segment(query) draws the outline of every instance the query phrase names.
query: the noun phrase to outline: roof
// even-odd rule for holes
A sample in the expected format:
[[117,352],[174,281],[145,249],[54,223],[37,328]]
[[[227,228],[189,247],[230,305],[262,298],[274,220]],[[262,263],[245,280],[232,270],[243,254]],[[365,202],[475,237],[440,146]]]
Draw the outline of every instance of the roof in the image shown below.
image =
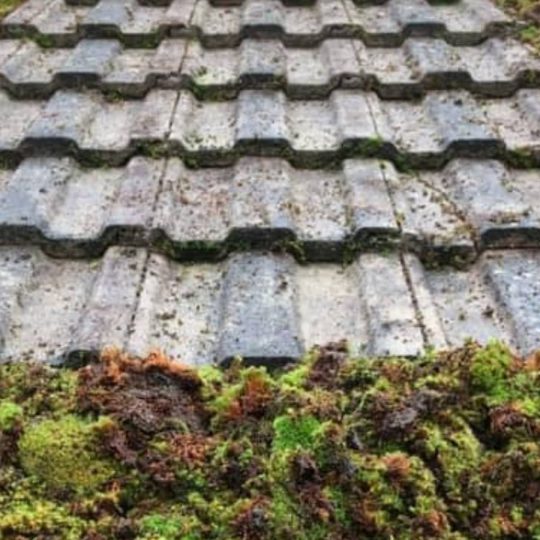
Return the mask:
[[311,346],[346,337],[355,351],[376,355],[414,355],[428,346],[455,346],[467,339],[501,338],[525,353],[540,346],[540,130],[540,60],[526,47],[509,36],[512,22],[488,0],[467,0],[435,5],[423,0],[354,3],[350,0],[327,0],[300,6],[278,1],[210,2],[205,0],[127,1],[29,0],[0,24],[0,329],[0,359],[74,360],[112,344],[141,355],[156,347],[191,364],[227,361],[238,354],[253,362],[278,363],[297,358]]

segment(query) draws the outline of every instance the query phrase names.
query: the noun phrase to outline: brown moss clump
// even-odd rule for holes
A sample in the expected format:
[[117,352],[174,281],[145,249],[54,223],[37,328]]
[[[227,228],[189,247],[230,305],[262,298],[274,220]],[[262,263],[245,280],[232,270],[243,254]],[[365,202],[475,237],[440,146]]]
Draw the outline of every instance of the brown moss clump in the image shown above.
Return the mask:
[[137,431],[148,435],[174,427],[188,431],[199,431],[204,428],[205,414],[201,402],[200,391],[202,381],[195,371],[178,363],[173,363],[162,354],[154,353],[141,360],[131,358],[115,350],[104,351],[100,363],[79,370],[78,409],[84,412],[91,412],[99,414],[108,414]]
[[275,540],[295,538],[310,540],[428,540],[540,540],[540,355],[519,358],[498,342],[484,347],[471,343],[458,350],[415,359],[351,359],[343,342],[313,350],[299,365],[270,374],[262,368],[244,367],[237,361],[225,372],[210,367],[195,371],[156,353],[142,360],[107,350],[100,361],[76,372],[25,365],[0,366],[0,538],[12,539],[46,538],[95,540],[117,538],[151,540]]

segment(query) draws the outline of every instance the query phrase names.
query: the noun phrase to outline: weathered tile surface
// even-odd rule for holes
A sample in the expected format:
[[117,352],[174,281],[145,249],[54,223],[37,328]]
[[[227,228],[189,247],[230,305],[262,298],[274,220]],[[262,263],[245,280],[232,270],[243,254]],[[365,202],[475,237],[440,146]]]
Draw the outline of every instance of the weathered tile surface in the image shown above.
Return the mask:
[[402,168],[441,168],[454,157],[496,158],[518,166],[526,164],[540,165],[540,90],[520,90],[510,98],[486,100],[475,97],[465,91],[432,91],[420,101],[381,100],[375,93],[355,90],[336,90],[325,100],[291,100],[281,91],[245,90],[233,101],[199,101],[190,91],[156,90],[137,100],[111,100],[96,91],[59,90],[49,100],[16,100],[0,90],[0,107],[4,120],[0,130],[0,155],[14,161],[30,156],[71,156],[85,164],[124,164],[131,156],[160,154],[188,158],[194,166],[231,165],[241,156],[286,157],[295,167],[310,168],[333,165],[352,157],[376,157],[389,159]]
[[158,7],[142,6],[135,0],[103,0],[94,6],[70,6],[63,0],[29,0],[24,6],[7,17],[0,27],[1,35],[18,37],[22,35],[57,45],[72,45],[84,37],[117,38],[132,46],[153,46],[167,36],[196,36],[206,45],[215,47],[236,45],[245,37],[278,38],[291,45],[307,46],[319,43],[329,36],[360,38],[370,45],[399,46],[409,35],[439,37],[457,45],[476,44],[504,30],[509,24],[509,19],[488,0],[461,0],[458,5],[432,5],[424,0],[391,0],[380,6],[355,6],[352,0],[325,0],[306,7],[286,6],[279,0],[246,0],[241,6],[215,7],[207,0],[173,0],[169,6]]
[[397,255],[364,254],[348,267],[328,264],[297,265],[288,255],[246,253],[235,255],[218,264],[182,265],[143,250],[113,247],[97,261],[51,260],[34,248],[1,248],[0,253],[2,282],[1,349],[2,359],[60,359],[98,350],[105,345],[117,345],[142,355],[157,345],[189,363],[223,362],[238,354],[254,362],[293,360],[308,347],[335,339],[348,338],[354,350],[380,355],[414,355],[428,345],[456,345],[469,336],[484,341],[492,337],[501,337],[525,352],[540,345],[539,253],[527,251],[505,251],[487,254],[467,270],[423,268],[414,256],[406,256],[406,274]]
[[152,89],[191,89],[201,99],[235,99],[242,90],[282,89],[291,99],[326,99],[334,89],[374,90],[381,98],[414,99],[430,91],[461,88],[488,97],[509,97],[521,88],[538,88],[540,84],[540,61],[524,46],[512,40],[495,38],[477,46],[465,47],[452,46],[440,39],[410,38],[399,48],[366,47],[362,41],[347,39],[328,39],[313,48],[286,47],[281,41],[246,39],[237,48],[207,49],[198,41],[179,38],[163,40],[155,49],[127,48],[115,39],[84,39],[73,48],[41,48],[36,42],[11,39],[3,41],[0,50],[0,85],[14,96],[24,98],[48,98],[57,90],[82,86],[125,97],[142,97]]
[[4,171],[0,180],[0,244],[40,245],[48,254],[65,257],[84,257],[101,255],[107,247],[119,245],[147,247],[181,261],[199,260],[213,261],[224,257],[228,252],[276,248],[289,251],[301,261],[341,261],[352,253],[381,248],[412,251],[425,260],[463,264],[474,260],[480,252],[495,248],[540,248],[540,212],[535,202],[540,195],[540,170],[511,169],[494,160],[454,160],[442,171],[397,172],[391,163],[360,159],[346,160],[341,168],[332,170],[296,170],[283,160],[271,158],[243,158],[234,167],[189,169],[179,159],[161,160],[134,157],[124,168],[84,169],[68,158],[30,158],[13,171]]
[[[112,248],[98,261],[49,260],[34,248],[22,249],[7,248],[0,251],[3,276],[9,287],[3,290],[4,301],[2,354],[6,358],[33,357],[40,359],[94,351],[107,344],[127,347],[139,354],[146,353],[151,343],[159,343],[177,357],[192,362],[225,361],[239,354],[254,361],[295,359],[310,345],[338,338],[343,331],[354,346],[378,354],[414,354],[423,347],[422,337],[399,259],[395,256],[363,255],[351,266],[344,269],[334,265],[298,266],[290,256],[255,254],[238,254],[219,264],[181,265],[171,262],[159,255],[149,255],[142,250]],[[322,302],[329,308],[326,314],[316,308]],[[44,325],[43,319],[50,310],[54,313]]]
[[487,253],[470,271],[458,271],[449,268],[434,270],[425,270],[413,256],[406,257],[406,264],[410,273],[413,293],[417,299],[419,309],[423,315],[423,323],[427,339],[437,347],[458,346],[469,337],[483,342],[495,338],[505,340],[526,353],[538,348],[540,343],[540,288],[540,256],[538,251],[516,251],[498,251]]
[[227,362],[239,354],[251,362],[274,364],[296,359],[314,345],[345,338],[358,354],[414,356],[428,346],[451,347],[470,337],[483,342],[498,336],[525,353],[540,347],[540,107],[540,62],[526,47],[507,36],[511,22],[488,0],[461,0],[441,3],[424,0],[28,0],[0,25],[0,360],[80,361],[112,344],[142,356],[156,347],[191,364]]

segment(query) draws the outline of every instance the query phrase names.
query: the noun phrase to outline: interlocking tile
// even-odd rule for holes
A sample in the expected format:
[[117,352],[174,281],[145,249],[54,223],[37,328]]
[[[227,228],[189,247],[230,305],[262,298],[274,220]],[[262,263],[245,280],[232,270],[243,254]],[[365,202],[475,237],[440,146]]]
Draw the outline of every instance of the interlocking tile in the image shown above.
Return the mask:
[[57,255],[79,257],[101,254],[107,246],[122,243],[133,245],[147,245],[152,221],[152,214],[164,163],[134,158],[126,168],[85,170],[79,168],[69,160],[45,159],[28,159],[10,176],[0,177],[0,220],[2,224],[0,231],[1,242],[6,244],[25,243],[42,244],[49,251]]
[[71,344],[89,350],[98,348],[107,342],[116,343],[125,339],[131,316],[136,305],[136,295],[146,255],[141,252],[113,249],[101,260],[96,263],[87,261],[58,261],[46,258],[34,249],[8,249],[1,250],[0,261],[1,286],[0,333],[1,355],[3,360],[52,360]]
[[504,35],[512,24],[489,0],[432,3],[426,0],[286,0],[28,0],[0,25],[0,360],[78,361],[112,344],[142,356],[157,347],[191,364],[224,363],[239,355],[251,362],[274,364],[296,359],[312,346],[346,337],[357,354],[414,356],[428,346],[456,346],[468,337],[484,341],[497,336],[525,353],[540,347],[540,186],[540,62],[522,45]]
[[302,261],[342,261],[355,253],[368,250],[401,248],[417,254],[427,263],[463,265],[471,262],[483,251],[496,248],[540,248],[540,211],[534,203],[540,196],[539,170],[510,170],[497,161],[454,160],[442,171],[397,172],[391,163],[371,160],[346,160],[341,168],[332,170],[295,170],[284,160],[272,158],[242,158],[231,168],[189,169],[176,157],[170,160],[132,159],[127,166],[118,168],[83,169],[70,159],[30,158],[13,171],[4,170],[0,178],[0,244],[39,245],[49,254],[62,257],[85,257],[101,255],[107,248],[117,245],[148,247],[176,260],[189,261],[213,261],[221,259],[231,252],[273,248],[288,251]]
[[540,253],[536,251],[516,251],[487,252],[474,268],[466,272],[460,272],[453,269],[425,270],[413,256],[407,256],[406,261],[414,293],[428,341],[437,347],[460,346],[466,338],[471,338],[484,342],[497,338],[512,344],[525,353],[540,348]]
[[540,61],[524,46],[513,40],[495,38],[475,47],[454,47],[439,39],[411,38],[400,48],[368,48],[362,42],[348,39],[328,39],[315,48],[287,48],[278,40],[244,40],[237,49],[205,49],[199,42],[180,39],[165,39],[156,49],[126,49],[118,40],[83,40],[73,49],[42,48],[32,41],[6,40],[0,42],[0,85],[15,96],[23,98],[41,98],[51,96],[56,90],[81,86],[100,89],[120,97],[142,97],[153,88],[172,89],[191,89],[198,97],[206,99],[234,99],[241,90],[280,89],[293,99],[319,99],[328,97],[335,88],[373,90],[382,98],[416,98],[432,90],[463,89],[489,97],[508,97],[521,88],[540,87]]
[[199,102],[190,91],[153,90],[140,100],[110,100],[95,91],[59,91],[49,100],[16,100],[0,91],[0,111],[4,120],[0,128],[0,157],[14,162],[25,156],[72,156],[86,164],[122,164],[135,155],[157,155],[182,156],[190,166],[231,165],[241,156],[285,157],[295,166],[306,168],[334,165],[347,158],[372,156],[390,160],[401,168],[440,168],[454,157],[497,158],[520,167],[540,164],[540,90],[521,90],[509,99],[481,100],[464,91],[430,92],[422,101],[382,100],[373,93],[353,90],[335,90],[327,100],[288,100],[284,93],[275,91],[242,91],[237,100],[222,102]]
[[67,355],[94,351],[105,345],[119,345],[142,355],[152,347],[161,346],[176,358],[182,358],[191,363],[207,363],[214,360],[226,361],[239,354],[251,361],[284,361],[297,358],[306,348],[316,343],[347,336],[355,346],[373,354],[415,354],[425,346],[399,259],[395,256],[364,255],[347,268],[330,265],[299,266],[288,256],[254,253],[234,255],[221,264],[180,265],[166,260],[162,256],[125,248],[113,248],[95,262],[48,259],[35,249],[4,248],[0,252],[0,267],[6,286],[2,287],[2,359],[59,359]]
[[[240,6],[247,2],[247,0],[209,0],[211,5],[219,7],[223,7]],[[157,7],[170,6],[173,0],[137,0],[140,5]],[[280,0],[284,6],[311,6],[316,4],[318,0]],[[78,6],[93,6],[98,4],[99,0],[65,0],[67,5]],[[357,5],[379,5],[387,3],[390,0],[351,0]],[[460,0],[445,0],[448,4],[453,2],[457,3]],[[438,0],[427,0],[431,3],[437,4]]]
[[502,251],[488,254],[466,271],[423,268],[415,257],[406,255],[404,268],[397,255],[364,254],[348,266],[321,264],[299,265],[287,255],[256,253],[237,254],[218,264],[182,265],[145,251],[127,248],[112,248],[98,261],[49,259],[35,248],[0,248],[0,271],[2,279],[0,321],[0,359],[59,361],[94,352],[106,345],[117,345],[140,355],[160,346],[175,358],[194,364],[227,361],[239,354],[251,362],[280,362],[297,358],[308,347],[347,337],[354,351],[376,355],[415,355],[428,345],[458,345],[468,336],[482,341],[500,336],[525,353],[540,346],[540,261],[537,251]]
[[[140,5],[152,7],[166,7],[172,4],[173,0],[137,0]],[[245,0],[209,0],[210,4],[214,6],[221,7],[241,6]],[[284,6],[310,6],[315,4],[318,0],[281,0]],[[98,4],[100,0],[65,0],[67,5],[76,6],[94,6]],[[375,5],[383,3],[388,0],[354,0],[357,4],[366,3]]]
[[425,0],[390,0],[383,5],[357,6],[350,0],[325,0],[306,7],[286,6],[279,0],[246,0],[241,6],[215,7],[207,0],[173,0],[170,6],[158,7],[142,6],[135,0],[101,2],[94,6],[70,6],[63,0],[28,0],[23,6],[7,17],[0,26],[0,35],[4,37],[30,37],[47,45],[72,46],[83,37],[118,38],[128,45],[152,47],[167,36],[197,37],[207,46],[235,46],[244,38],[276,38],[291,46],[312,46],[331,36],[360,38],[370,46],[398,46],[409,36],[440,37],[456,45],[476,44],[505,30],[509,25],[509,19],[488,0],[462,0],[456,4],[431,5]]

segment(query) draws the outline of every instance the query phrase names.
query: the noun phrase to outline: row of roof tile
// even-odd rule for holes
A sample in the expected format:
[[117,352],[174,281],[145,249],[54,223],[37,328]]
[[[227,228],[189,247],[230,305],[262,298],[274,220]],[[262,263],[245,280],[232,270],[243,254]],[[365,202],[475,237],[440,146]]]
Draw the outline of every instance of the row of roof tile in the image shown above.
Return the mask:
[[102,1],[93,7],[70,6],[63,0],[28,0],[23,6],[7,17],[0,27],[0,37],[24,37],[36,39],[47,46],[72,46],[84,37],[99,38],[117,38],[128,46],[143,47],[154,47],[165,37],[196,37],[206,46],[215,47],[236,46],[245,38],[279,39],[291,46],[314,46],[329,37],[346,37],[364,40],[367,45],[392,47],[401,45],[407,37],[440,37],[455,45],[475,45],[491,36],[503,33],[511,27],[510,19],[488,0],[462,0],[456,5],[446,2],[434,6],[425,0],[390,0],[382,6],[357,6],[350,0],[322,0],[310,7],[287,7],[279,0],[247,0],[239,7],[215,7],[207,0],[175,0],[167,7],[144,7],[135,0]]
[[402,168],[439,168],[455,157],[497,158],[519,167],[540,165],[540,90],[519,90],[511,99],[483,100],[463,91],[430,92],[422,101],[382,101],[375,93],[352,90],[336,90],[326,100],[288,100],[284,93],[277,91],[242,91],[236,100],[223,102],[199,102],[190,91],[152,90],[141,100],[109,100],[99,93],[88,91],[57,91],[50,100],[15,100],[4,92],[0,92],[0,115],[4,121],[0,126],[0,158],[14,163],[25,157],[49,155],[72,156],[83,163],[119,165],[136,155],[182,156],[191,166],[219,166],[232,164],[240,156],[284,157],[297,167],[314,168],[336,164],[347,158],[372,156],[390,160]]
[[198,42],[180,38],[164,40],[156,49],[127,49],[117,40],[83,40],[73,49],[40,48],[35,42],[20,40],[4,40],[0,49],[0,86],[18,98],[48,98],[57,90],[76,87],[96,88],[119,97],[142,97],[152,89],[188,89],[201,99],[234,99],[241,90],[282,89],[290,99],[323,99],[336,89],[374,90],[381,98],[402,99],[417,98],[433,90],[464,89],[486,97],[509,97],[519,89],[540,87],[540,61],[525,47],[510,39],[502,40],[495,38],[475,47],[454,47],[441,40],[425,38],[410,38],[399,48],[368,48],[360,40],[328,39],[316,48],[288,48],[277,40],[246,40],[236,49],[206,49]]
[[312,345],[347,337],[354,351],[374,355],[416,355],[428,345],[442,347],[461,344],[471,334],[482,340],[499,336],[524,352],[538,346],[540,339],[540,261],[538,252],[516,251],[486,255],[465,273],[451,269],[427,270],[412,256],[365,254],[348,267],[320,264],[300,266],[288,256],[256,253],[236,254],[220,264],[181,265],[140,249],[112,248],[96,262],[48,259],[35,248],[0,248],[0,273],[3,285],[0,289],[0,354],[4,360],[50,360],[78,362],[107,346],[120,346],[140,356],[159,346],[176,358],[194,364],[227,361],[240,354],[249,361],[272,363],[295,359]]
[[244,158],[231,168],[189,170],[179,159],[158,160],[135,158],[124,168],[82,169],[69,159],[36,158],[26,160],[14,171],[0,171],[0,244],[38,245],[51,255],[70,258],[99,256],[109,247],[116,245],[147,247],[179,261],[216,261],[232,252],[256,249],[277,249],[290,252],[301,262],[326,261],[341,262],[367,250],[403,250],[415,253],[426,263],[463,265],[475,260],[479,253],[491,249],[540,248],[540,210],[534,202],[540,198],[539,170],[510,170],[497,161],[455,160],[442,171],[420,171],[399,174],[390,163],[367,160],[348,160],[337,170],[296,170],[280,159]]

